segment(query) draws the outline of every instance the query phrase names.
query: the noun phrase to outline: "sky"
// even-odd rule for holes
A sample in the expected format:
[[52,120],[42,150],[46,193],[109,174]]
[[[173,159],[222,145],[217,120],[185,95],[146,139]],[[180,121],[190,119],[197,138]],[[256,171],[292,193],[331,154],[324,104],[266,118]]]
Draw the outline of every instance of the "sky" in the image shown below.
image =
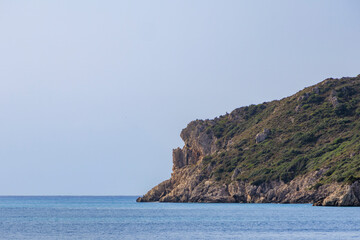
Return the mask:
[[360,72],[360,2],[356,0],[283,1],[197,0],[148,1],[84,0],[0,0],[0,195],[141,195],[160,182],[170,177],[172,165],[172,149],[184,146],[179,133],[191,121],[197,119],[211,119],[239,107],[283,98],[330,77],[357,76]]

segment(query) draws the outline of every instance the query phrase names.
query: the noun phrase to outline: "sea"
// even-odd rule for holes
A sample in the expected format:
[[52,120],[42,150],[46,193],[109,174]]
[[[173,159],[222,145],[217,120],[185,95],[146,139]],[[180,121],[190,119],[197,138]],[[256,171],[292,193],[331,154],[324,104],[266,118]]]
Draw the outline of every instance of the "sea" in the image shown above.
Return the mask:
[[250,204],[228,203],[136,203],[137,196],[2,196],[0,200],[0,239],[105,239],[246,239],[289,240],[312,239],[336,240],[353,239],[360,239],[360,207],[315,207],[309,204]]

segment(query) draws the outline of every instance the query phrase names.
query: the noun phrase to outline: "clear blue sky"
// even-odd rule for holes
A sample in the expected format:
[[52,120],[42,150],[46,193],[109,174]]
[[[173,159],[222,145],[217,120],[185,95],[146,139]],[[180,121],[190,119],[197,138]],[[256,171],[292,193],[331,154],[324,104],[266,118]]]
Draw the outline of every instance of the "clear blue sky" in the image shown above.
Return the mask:
[[170,177],[172,162],[172,149],[183,145],[179,133],[191,120],[212,118],[241,106],[282,98],[329,77],[355,76],[360,73],[360,1],[239,1],[181,0],[147,1],[42,0],[0,0],[0,195],[46,195],[50,194],[101,195],[141,195],[158,183]]

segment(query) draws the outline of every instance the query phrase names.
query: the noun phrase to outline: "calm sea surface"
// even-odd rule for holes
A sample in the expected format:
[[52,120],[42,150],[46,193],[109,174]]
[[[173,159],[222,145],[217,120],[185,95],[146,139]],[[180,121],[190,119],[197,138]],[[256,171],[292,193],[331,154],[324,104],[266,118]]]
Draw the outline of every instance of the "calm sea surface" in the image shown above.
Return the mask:
[[296,205],[266,204],[227,204],[165,203],[135,203],[136,197],[0,197],[0,239],[272,239],[276,240],[303,239],[360,239],[360,208],[313,207],[307,204]]

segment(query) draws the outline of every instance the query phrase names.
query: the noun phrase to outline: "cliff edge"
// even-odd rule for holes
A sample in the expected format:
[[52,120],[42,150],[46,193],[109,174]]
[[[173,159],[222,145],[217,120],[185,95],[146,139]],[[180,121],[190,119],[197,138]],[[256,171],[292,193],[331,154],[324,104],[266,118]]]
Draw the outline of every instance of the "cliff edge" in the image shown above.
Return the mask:
[[184,148],[173,149],[173,171],[170,178],[156,186],[143,196],[137,199],[138,202],[158,201],[163,202],[228,202],[251,203],[308,203],[325,206],[360,206],[360,75],[353,78],[327,79],[316,85],[306,88],[292,96],[280,100],[238,108],[230,113],[211,120],[197,120],[190,123],[180,134],[185,144]]

